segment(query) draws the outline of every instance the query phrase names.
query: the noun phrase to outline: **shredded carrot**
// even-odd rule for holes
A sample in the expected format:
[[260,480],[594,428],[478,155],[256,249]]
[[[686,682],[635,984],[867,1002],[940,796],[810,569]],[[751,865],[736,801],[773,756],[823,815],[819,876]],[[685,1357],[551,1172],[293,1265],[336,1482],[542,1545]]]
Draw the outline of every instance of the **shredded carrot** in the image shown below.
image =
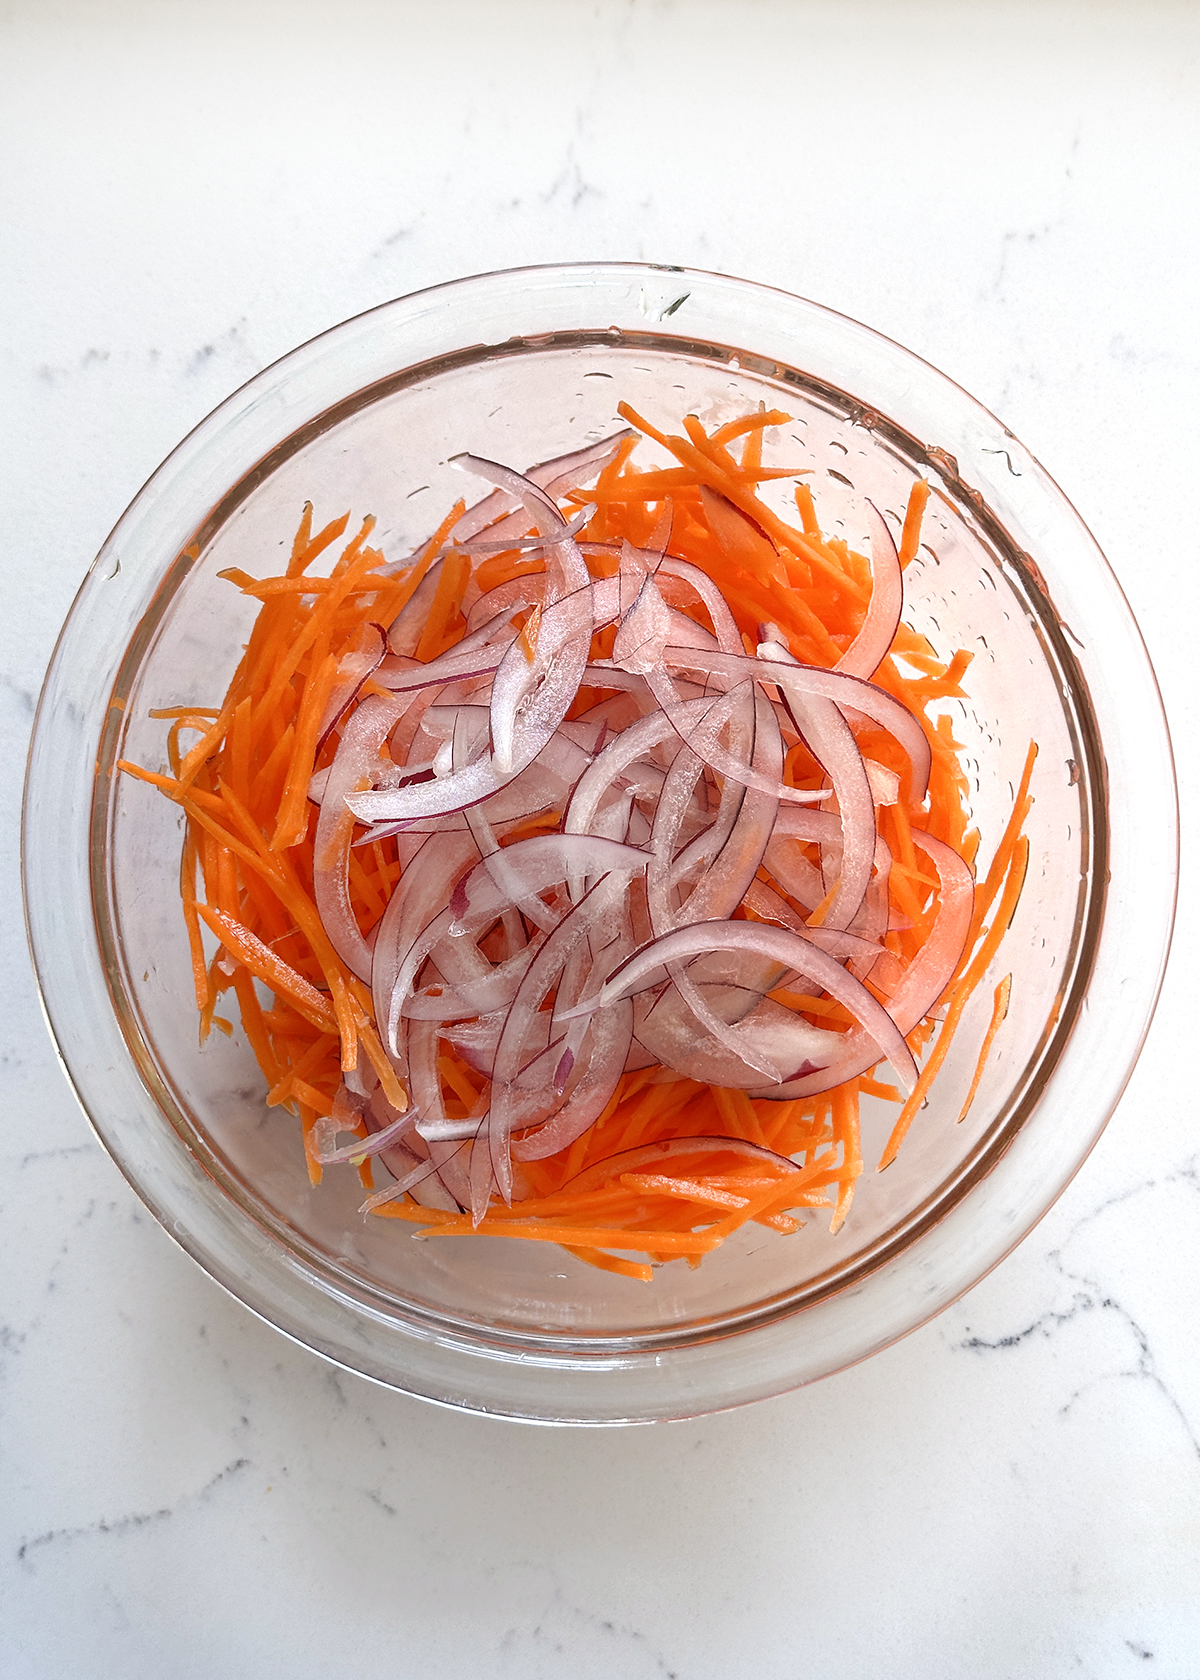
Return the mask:
[[906,568],[917,552],[923,515],[930,495],[930,486],[926,480],[918,479],[913,483],[906,512],[899,551],[899,558],[902,569]]
[[972,1081],[964,1104],[958,1118],[960,1123],[964,1120],[974,1101],[997,1033],[1007,1015],[1011,993],[1012,977],[1010,973],[1002,979],[995,990],[992,1016],[982,1044]]
[[196,905],[199,915],[220,939],[230,954],[278,992],[283,992],[306,1019],[323,1032],[336,1031],[336,1023],[320,993],[298,973],[285,963],[254,934],[223,911],[206,905]]
[[514,1237],[552,1242],[576,1247],[619,1248],[659,1255],[668,1254],[680,1255],[709,1253],[718,1246],[724,1234],[677,1232],[658,1229],[644,1233],[635,1229],[615,1230],[611,1228],[579,1228],[568,1225],[537,1224],[532,1221],[510,1222],[487,1216],[478,1226],[473,1226],[469,1216],[464,1216],[461,1221],[433,1224],[424,1236],[470,1235]]
[[[267,1104],[298,1114],[309,1175],[318,1183],[317,1119],[331,1114],[344,1072],[367,1066],[392,1110],[404,1111],[409,1096],[378,1031],[369,990],[347,970],[326,936],[315,901],[312,776],[330,763],[350,711],[330,730],[326,716],[343,661],[372,623],[387,631],[434,567],[441,566],[415,647],[418,660],[433,660],[463,637],[470,607],[483,593],[545,569],[545,560],[516,549],[476,558],[452,543],[460,501],[411,564],[397,570],[369,545],[371,518],[337,551],[351,525],[348,512],[313,532],[313,506],[305,503],[283,575],[259,579],[235,567],[221,575],[258,605],[258,615],[222,706],[163,706],[168,773],[122,762],[120,768],[174,799],[186,818],[179,886],[201,1032],[233,1029],[214,1009],[232,989],[246,1036],[267,1080]],[[522,1196],[509,1207],[494,1201],[482,1221],[423,1205],[407,1191],[376,1205],[374,1214],[419,1226],[422,1236],[492,1236],[557,1243],[583,1263],[640,1282],[674,1259],[693,1265],[752,1220],[780,1233],[797,1230],[800,1210],[824,1210],[835,1233],[845,1225],[863,1168],[859,1100],[899,1103],[899,1090],[869,1072],[814,1098],[772,1103],[653,1067],[624,1073],[598,1120],[558,1157],[522,1164]],[[644,547],[666,513],[672,553],[717,580],[749,652],[768,623],[803,662],[831,668],[860,632],[871,595],[871,565],[842,539],[824,534],[813,490],[802,480],[794,488],[798,528],[762,500],[760,487],[806,469],[764,465],[764,439],[790,416],[764,407],[708,431],[693,414],[671,435],[621,403],[620,414],[664,451],[667,461],[639,470],[627,438],[590,487],[578,486],[563,501],[592,509],[586,543],[593,578],[613,575],[621,541]],[[940,886],[912,835],[921,829],[973,860],[980,836],[970,825],[969,789],[948,718],[933,703],[962,695],[971,655],[962,649],[943,661],[924,638],[903,624],[874,680],[923,721],[932,756],[928,804],[880,806],[880,831],[892,852],[885,954],[867,984],[881,1000],[921,949],[938,909]],[[878,1164],[888,1166],[939,1075],[973,993],[992,965],[1017,904],[1030,850],[1024,834],[1036,748],[1031,744],[1007,824],[977,891],[966,951],[945,996],[945,1019],[929,1016],[906,1036],[924,1064]],[[351,906],[366,937],[403,883],[395,842],[385,838],[353,851],[348,880]],[[780,1171],[709,1148],[590,1184],[588,1172],[641,1146],[697,1137],[736,1140],[789,1159],[798,1170]],[[474,1113],[482,1081],[444,1036],[436,1060],[449,1115]],[[852,1028],[852,1015],[829,996],[780,990],[769,995],[829,1031]],[[970,1110],[1010,1000],[1011,975],[1001,980],[960,1117]],[[902,567],[917,557],[930,485],[917,479],[909,494],[898,551]],[[857,722],[860,750],[905,781],[909,764],[890,736]],[[784,774],[794,787],[820,788],[823,771],[803,743],[788,750]],[[758,877],[816,929],[835,898],[836,883],[813,910],[803,910],[764,866]],[[542,615],[536,604],[514,619],[525,658],[535,660]],[[514,834],[547,833],[561,818],[553,809],[530,818]],[[611,628],[593,638],[592,661],[612,655]],[[390,692],[366,678],[355,701]],[[598,687],[579,691],[591,706],[611,691]],[[204,928],[220,942],[215,958],[205,953]]]
[[1029,851],[1028,840],[1021,836],[1012,850],[1004,890],[996,917],[963,975],[951,986],[951,1001],[934,1048],[899,1116],[879,1162],[880,1171],[892,1163],[915,1115],[924,1104],[934,1080],[942,1067],[969,998],[990,964],[1011,921],[1024,883]]

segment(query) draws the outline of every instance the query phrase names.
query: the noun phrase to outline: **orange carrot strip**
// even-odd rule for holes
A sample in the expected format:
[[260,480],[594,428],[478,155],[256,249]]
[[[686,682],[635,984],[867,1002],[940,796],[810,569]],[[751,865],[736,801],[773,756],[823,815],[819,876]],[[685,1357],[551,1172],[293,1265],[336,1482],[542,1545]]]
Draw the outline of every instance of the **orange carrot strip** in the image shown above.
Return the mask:
[[[375,879],[361,860],[362,853],[352,849],[349,855],[348,876],[352,895],[364,902],[368,916],[373,921],[381,917],[386,907],[386,895],[381,895]],[[352,827],[353,822],[352,813],[346,811],[347,826]]]
[[820,527],[816,512],[811,489],[808,485],[801,483],[796,485],[794,495],[805,535],[811,537],[820,537]]
[[177,779],[185,789],[194,779],[203,764],[225,735],[235,707],[227,702],[211,727],[181,761]]
[[883,1083],[860,1075],[859,1080],[860,1093],[891,1101],[900,1101],[900,1092],[898,1088],[890,1084]]
[[203,1012],[210,1002],[208,975],[200,929],[195,890],[195,881],[198,858],[197,838],[194,825],[189,821],[186,828],[181,863],[181,893],[185,923],[188,934],[190,957],[198,1009]]
[[182,757],[179,748],[179,736],[185,730],[192,731],[203,736],[209,726],[209,719],[195,714],[176,717],[167,736],[168,758],[174,775],[178,778]]
[[798,1192],[808,1188],[814,1182],[832,1182],[829,1169],[822,1163],[815,1167],[802,1169],[795,1175],[790,1175],[773,1189],[762,1192],[748,1199],[744,1207],[727,1215],[724,1219],[708,1227],[706,1235],[721,1242],[744,1224],[782,1203],[786,1206],[795,1205],[794,1200]]
[[518,637],[518,642],[528,663],[532,665],[535,658],[541,619],[541,611],[540,604],[535,604],[528,615]]
[[243,968],[234,972],[233,981],[244,1031],[262,1071],[270,1084],[279,1077],[279,1068],[251,975]]
[[297,532],[287,570],[289,576],[300,575],[329,546],[343,535],[348,526],[350,517],[349,511],[324,527],[314,539],[310,536],[313,510],[312,504],[305,502],[300,526]]
[[520,576],[545,574],[545,559],[541,556],[524,556],[515,551],[494,556],[480,563],[475,573],[475,581],[481,593],[486,593],[500,584],[511,581]]
[[718,1247],[721,1239],[708,1233],[700,1234],[657,1232],[644,1237],[643,1233],[600,1229],[575,1228],[568,1225],[546,1225],[522,1224],[486,1217],[473,1229],[469,1218],[453,1225],[449,1221],[431,1226],[422,1236],[487,1235],[555,1242],[577,1247],[620,1248],[637,1252],[681,1254],[706,1254]]
[[323,1170],[316,1156],[313,1141],[317,1112],[306,1105],[300,1103],[299,1108],[301,1121],[303,1142],[310,1183],[315,1187],[320,1184],[323,1176]]
[[301,1103],[310,1108],[319,1116],[326,1117],[332,1113],[333,1105],[332,1098],[303,1080],[293,1076],[291,1084],[292,1095]]
[[835,882],[834,884],[807,918],[807,926],[814,929],[822,926],[836,895],[839,883]]
[[977,932],[988,912],[1007,870],[1010,855],[1017,842],[1029,805],[1029,787],[1038,749],[1031,740],[1016,793],[1012,812],[983,883],[977,886],[975,908],[972,926],[972,936],[977,936]]
[[599,1269],[647,1282],[653,1281],[653,1271],[650,1265],[630,1261],[604,1252],[598,1249],[589,1250],[563,1245],[568,1253],[580,1260]]
[[303,506],[298,527],[294,537],[289,562],[289,568],[296,566],[310,544],[313,514],[313,504],[306,500]]
[[880,1171],[891,1164],[915,1115],[925,1102],[931,1085],[943,1063],[970,996],[992,960],[1011,922],[1024,883],[1029,851],[1029,841],[1022,836],[1014,848],[1002,897],[994,920],[978,951],[962,976],[951,987],[951,1002],[936,1044],[898,1118],[879,1162]]
[[718,445],[724,445],[743,435],[757,433],[761,439],[761,432],[770,426],[778,426],[792,423],[794,417],[776,409],[768,410],[760,407],[759,411],[725,423],[711,434],[711,441]]
[[338,665],[336,657],[328,653],[328,638],[322,638],[318,643],[314,661],[314,670],[306,684],[295,733],[279,816],[271,842],[272,851],[284,850],[300,843],[305,837],[309,822],[308,784],[312,776],[317,736],[329,696],[337,677]]
[[917,479],[911,488],[905,516],[899,552],[899,560],[902,569],[906,568],[917,553],[923,514],[930,495],[930,486],[926,480]]
[[489,1211],[489,1218],[525,1221],[534,1218],[545,1220],[555,1215],[561,1219],[570,1214],[595,1225],[597,1212],[611,1213],[615,1210],[636,1208],[641,1203],[636,1195],[615,1182],[594,1190],[583,1192],[562,1191],[542,1197],[530,1198],[510,1206],[498,1204]]
[[452,1054],[443,1054],[438,1057],[439,1071],[444,1082],[452,1089],[468,1110],[473,1107],[479,1096],[479,1090],[457,1057]]
[[[357,1043],[357,1020],[350,1007],[346,969],[336,955],[325,933],[313,900],[299,883],[285,853],[272,856],[249,814],[239,803],[230,789],[224,789],[226,805],[253,843],[253,849],[237,841],[203,812],[196,810],[197,818],[267,881],[303,931],[330,987],[333,1010],[339,1021],[344,1049]],[[185,809],[193,808],[191,800],[181,800]]]
[[285,1072],[281,1073],[268,1092],[266,1100],[268,1107],[279,1106],[291,1100],[293,1079],[303,1080],[323,1062],[337,1041],[333,1035],[321,1033],[315,1038]]
[[828,1019],[833,1023],[844,1023],[849,1024],[852,1018],[849,1012],[841,1004],[807,994],[796,993],[784,988],[777,988],[767,995],[771,1000],[780,1002],[788,1007],[804,1013],[814,1014]]
[[378,593],[379,581],[369,578],[341,591],[338,577],[274,577],[256,579],[237,568],[229,568],[217,575],[235,584],[243,595],[260,600],[281,596],[320,596],[339,592],[339,598]]
[[719,1188],[713,1188],[696,1181],[674,1178],[664,1175],[627,1173],[621,1176],[621,1182],[630,1188],[647,1194],[659,1194],[709,1206],[730,1209],[741,1209],[747,1206],[750,1198]]
[[337,607],[348,592],[377,561],[374,551],[361,552],[366,537],[374,527],[374,517],[368,516],[341,558],[349,564],[337,577],[335,586],[324,596],[275,665],[261,703],[258,715],[269,714],[296,672],[303,657],[316,642],[331,620]]
[[1007,1015],[1011,995],[1012,975],[1008,974],[1002,979],[995,990],[992,1016],[983,1041],[970,1087],[958,1120],[960,1124],[964,1120],[973,1103],[983,1076],[994,1040],[1002,1023]]
[[778,545],[809,560],[865,605],[870,590],[847,575],[844,569],[827,558],[804,534],[787,525],[728,473],[722,471],[710,458],[684,439],[666,436],[652,428],[625,403],[620,403],[617,412],[669,449],[681,462],[700,466],[706,480],[767,533]]
[[[409,1107],[408,1096],[381,1044],[365,1010],[358,1010],[358,1027],[359,1039],[383,1090],[384,1096],[394,1109],[403,1112]],[[357,1057],[351,1062],[343,1052],[343,1068],[348,1072],[356,1065]]]
[[449,619],[458,611],[471,568],[470,556],[460,553],[452,553],[445,558],[431,607],[416,648],[416,659],[428,662],[439,653]]
[[389,590],[383,590],[375,606],[375,615],[384,628],[390,628],[396,618],[413,595],[440,552],[450,532],[465,512],[465,502],[460,499],[449,512],[417,559],[397,577]]
[[336,1023],[322,994],[245,927],[218,909],[197,904],[197,912],[233,957],[274,990],[285,994],[304,1017],[323,1031],[336,1031]]
[[840,1180],[834,1211],[830,1225],[830,1234],[835,1235],[845,1223],[855,1191],[857,1181],[863,1170],[863,1164],[860,1147],[858,1081],[851,1080],[835,1088],[831,1094],[832,1098],[835,1134],[842,1146],[843,1175]]
[[[740,468],[743,478],[753,482],[760,478],[764,443],[764,428],[756,428],[746,434],[740,462]],[[720,437],[719,432],[713,432],[713,444],[730,441]]]

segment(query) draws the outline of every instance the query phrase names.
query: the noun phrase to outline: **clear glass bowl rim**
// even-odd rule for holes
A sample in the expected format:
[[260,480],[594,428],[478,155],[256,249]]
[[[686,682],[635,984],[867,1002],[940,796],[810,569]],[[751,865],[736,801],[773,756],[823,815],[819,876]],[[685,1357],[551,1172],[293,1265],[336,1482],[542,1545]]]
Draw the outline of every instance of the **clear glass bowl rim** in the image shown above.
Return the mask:
[[[62,630],[39,703],[27,774],[22,854],[27,924],[48,1023],[67,1074],[99,1138],[151,1212],[206,1271],[265,1320],[339,1364],[438,1402],[538,1421],[622,1422],[691,1415],[779,1392],[864,1358],[939,1312],[1001,1259],[1039,1219],[1086,1157],[1121,1094],[1149,1026],[1169,948],[1177,870],[1177,822],[1169,737],[1150,663],[1122,593],[1080,517],[1041,467],[991,415],[945,376],[891,341],[821,306],[754,283],[662,265],[611,264],[548,265],[471,277],[399,298],[340,324],[289,353],[235,392],[181,442],[134,499],[97,556]],[[77,762],[96,762],[79,748],[94,736],[132,625],[127,614],[114,656],[97,658],[95,625],[132,597],[144,607],[151,578],[120,580],[120,561],[148,510],[194,478],[198,460],[221,461],[291,381],[319,385],[341,352],[390,332],[459,334],[480,303],[521,314],[520,299],[541,289],[598,324],[604,312],[664,316],[683,287],[715,315],[740,309],[763,330],[789,321],[866,382],[880,363],[920,393],[941,451],[963,483],[1059,535],[1060,576],[1047,564],[1049,593],[1079,651],[1110,774],[1136,764],[1151,792],[1135,811],[1110,801],[1110,882],[1089,994],[1121,984],[1123,1017],[1084,1011],[1036,1106],[1053,1105],[1060,1133],[1051,1161],[1030,1162],[1031,1120],[982,1182],[884,1272],[800,1315],[802,1325],[771,1324],[682,1348],[605,1355],[499,1356],[450,1332],[398,1335],[393,1321],[363,1302],[332,1298],[262,1230],[215,1201],[213,1181],[174,1150],[109,1005],[88,893],[61,893],[63,878],[81,888],[88,879],[84,824],[63,825],[57,858],[30,834],[79,809],[79,777],[63,777],[61,752],[68,738]],[[1160,885],[1157,897],[1134,918],[1122,887],[1136,858]],[[75,1009],[82,965],[93,1004],[102,996],[109,1009],[82,1023]],[[1009,474],[989,473],[987,456],[1005,456]],[[225,489],[239,474],[219,467],[212,482]],[[1104,673],[1119,669],[1124,679],[1118,699]],[[1084,586],[1069,587],[1072,563]],[[62,896],[52,909],[52,880]]]

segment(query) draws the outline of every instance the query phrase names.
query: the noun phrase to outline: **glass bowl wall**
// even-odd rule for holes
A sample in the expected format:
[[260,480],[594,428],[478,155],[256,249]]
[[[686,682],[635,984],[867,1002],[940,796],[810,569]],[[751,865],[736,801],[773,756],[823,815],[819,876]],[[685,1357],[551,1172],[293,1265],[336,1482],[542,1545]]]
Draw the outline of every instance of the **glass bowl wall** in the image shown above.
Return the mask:
[[[1169,752],[1150,670],[1119,592],[1085,529],[1031,457],[961,390],[891,343],[808,302],[724,278],[622,264],[487,275],[388,304],[300,348],[229,399],[162,466],[105,545],[66,626],[39,713],[26,814],[28,913],[49,1016],[68,1067],[100,1135],[152,1210],[210,1273],[271,1322],[341,1363],[434,1400],[545,1420],[612,1421],[682,1415],[777,1392],[860,1358],[919,1323],[982,1275],[1044,1211],[1094,1141],[1129,1072],[1153,1005],[1171,921],[1174,817]],[[795,417],[768,435],[767,462],[806,467],[824,528],[864,547],[866,496],[897,526],[916,475],[934,484],[919,554],[906,574],[906,617],[944,655],[969,650],[968,699],[941,703],[963,748],[985,865],[1005,824],[1030,739],[1038,741],[1029,879],[991,980],[1012,971],[1012,1004],[967,1121],[955,1124],[990,1008],[992,984],[980,988],[929,1103],[892,1168],[861,1181],[850,1221],[835,1238],[817,1216],[790,1239],[753,1226],[696,1269],[664,1265],[650,1286],[594,1271],[554,1247],[483,1239],[423,1243],[395,1223],[362,1219],[357,1175],[345,1168],[311,1189],[290,1116],[264,1107],[262,1079],[241,1031],[199,1046],[178,894],[179,812],[151,789],[113,772],[119,757],[160,765],[165,731],[151,707],[219,703],[248,631],[254,607],[216,574],[232,564],[259,576],[279,570],[305,499],[320,522],[346,510],[378,517],[373,541],[398,560],[429,534],[465,485],[447,458],[464,449],[522,467],[611,432],[620,398],[672,430],[688,411],[717,424],[763,402]],[[1159,858],[1160,899],[1135,920],[1114,887],[1149,850]],[[863,1153],[877,1160],[895,1109],[866,1100]],[[772,490],[786,516],[786,480]]]

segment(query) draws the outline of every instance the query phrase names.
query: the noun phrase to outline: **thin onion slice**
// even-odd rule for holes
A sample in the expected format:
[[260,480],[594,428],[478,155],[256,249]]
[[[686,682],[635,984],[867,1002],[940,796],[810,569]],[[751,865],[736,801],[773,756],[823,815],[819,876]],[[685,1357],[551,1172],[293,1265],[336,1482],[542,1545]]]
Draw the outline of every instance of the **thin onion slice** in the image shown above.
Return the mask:
[[836,960],[789,930],[762,924],[729,921],[699,923],[676,929],[649,943],[610,975],[597,995],[578,1007],[580,1012],[601,1007],[655,983],[667,965],[716,950],[740,951],[779,963],[781,967],[816,982],[854,1015],[876,1048],[876,1060],[887,1058],[907,1091],[916,1081],[916,1065],[892,1016]]

